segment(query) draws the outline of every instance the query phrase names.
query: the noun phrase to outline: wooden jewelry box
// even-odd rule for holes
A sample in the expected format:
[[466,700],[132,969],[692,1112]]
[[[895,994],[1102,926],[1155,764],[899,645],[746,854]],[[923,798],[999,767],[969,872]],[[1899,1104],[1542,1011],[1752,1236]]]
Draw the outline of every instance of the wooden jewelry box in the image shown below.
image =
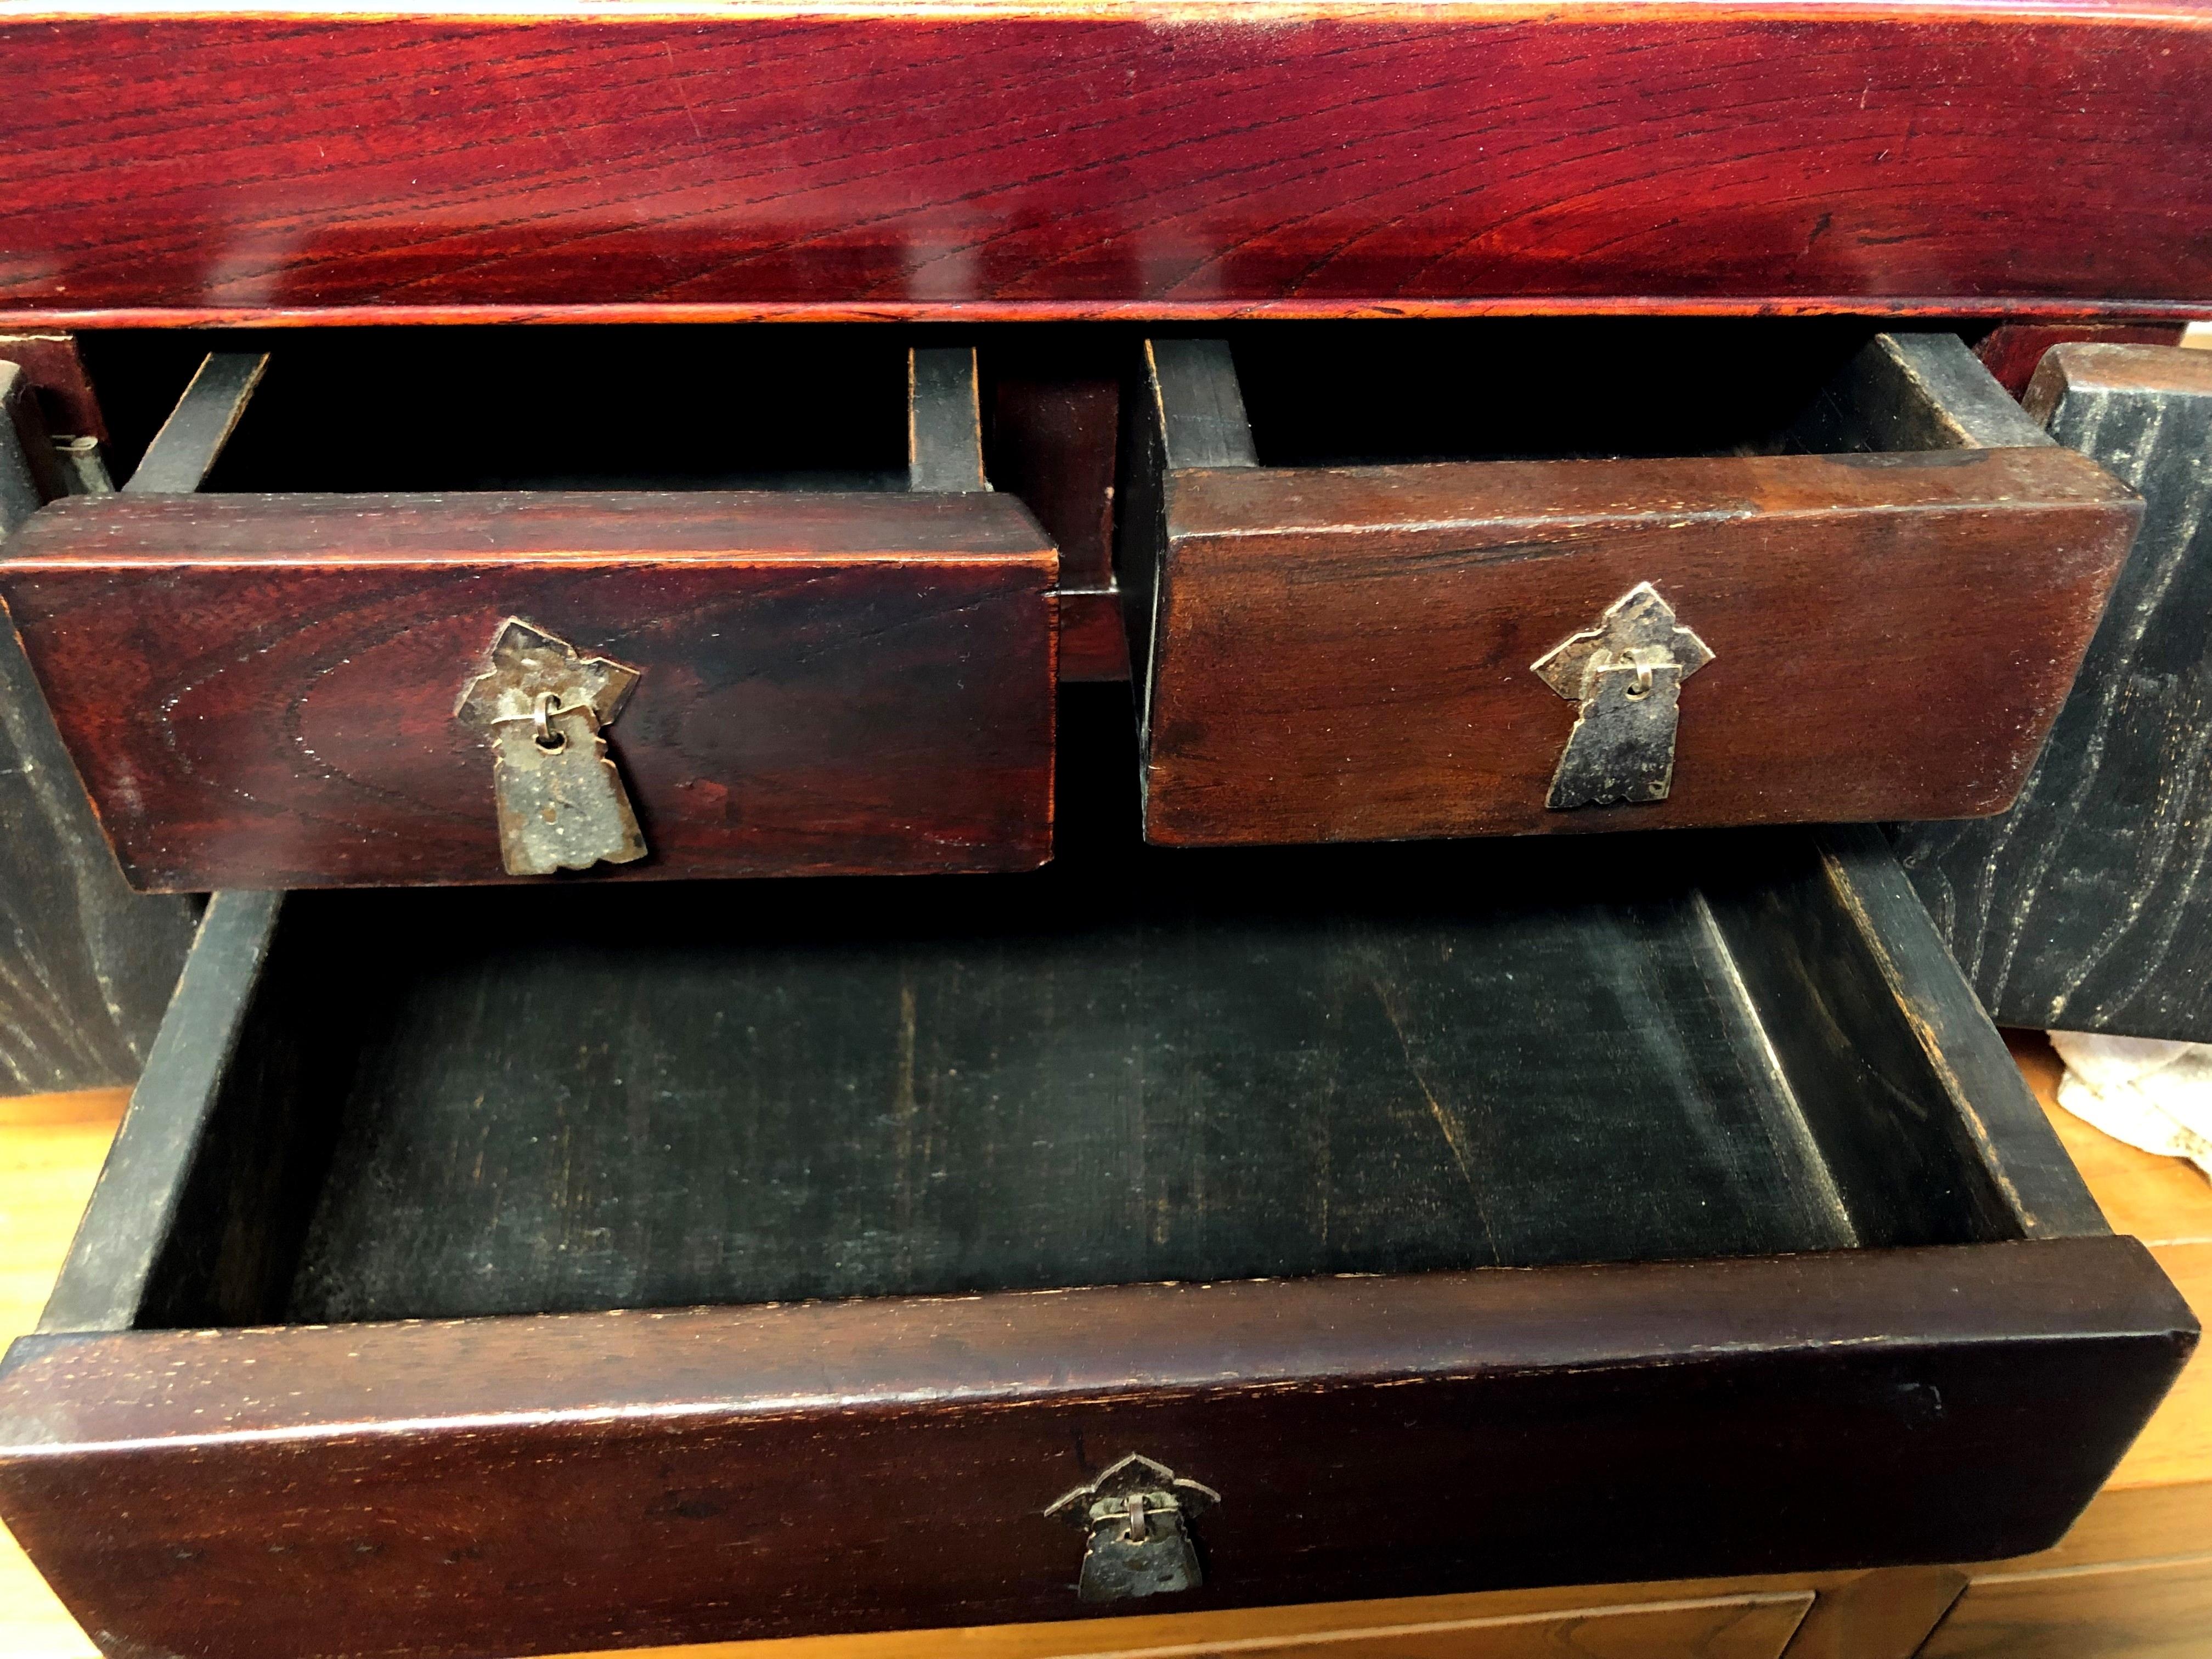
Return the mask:
[[[595,1647],[2008,1555],[2050,1543],[2095,1491],[2192,1349],[2197,1322],[2141,1246],[2108,1231],[1871,820],[2004,809],[2063,699],[2142,512],[2130,489],[2018,414],[1954,331],[2178,323],[2212,311],[2204,6],[1282,3],[387,8],[75,3],[1,17],[0,179],[26,234],[0,251],[0,328],[83,331],[122,373],[134,353],[216,352],[119,497],[47,505],[0,550],[0,589],[131,883],[214,895],[46,1317],[0,1362],[0,1516],[106,1651],[222,1659],[488,1659]],[[1538,831],[1666,827],[1601,844]]]

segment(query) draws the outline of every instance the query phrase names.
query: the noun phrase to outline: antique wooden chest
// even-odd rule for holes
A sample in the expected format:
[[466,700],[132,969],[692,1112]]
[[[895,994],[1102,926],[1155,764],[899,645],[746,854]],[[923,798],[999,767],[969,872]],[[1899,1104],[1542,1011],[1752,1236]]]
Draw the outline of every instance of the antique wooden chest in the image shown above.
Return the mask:
[[2143,515],[2130,484],[2020,413],[1968,341],[1993,329],[2166,328],[2212,312],[2212,12],[2196,2],[1473,6],[1289,0],[327,9],[29,2],[1,15],[0,183],[25,234],[0,245],[0,328],[77,331],[107,404],[78,476],[0,550],[0,591],[130,881],[211,897],[124,1128],[40,1328],[0,1361],[0,1516],[106,1650],[136,1659],[489,1659],[597,1647],[2018,1554],[2055,1540],[2111,1469],[2195,1345],[2197,1322],[2142,1247],[2106,1227],[1873,820],[2000,812],[2027,778]]

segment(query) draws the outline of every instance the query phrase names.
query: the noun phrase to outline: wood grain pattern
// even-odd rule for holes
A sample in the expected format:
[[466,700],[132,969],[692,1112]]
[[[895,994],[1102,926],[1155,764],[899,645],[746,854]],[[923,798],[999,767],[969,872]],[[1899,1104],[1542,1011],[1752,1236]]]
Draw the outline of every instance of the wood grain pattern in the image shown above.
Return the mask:
[[[1072,1541],[1037,1512],[1084,1471],[1135,1444],[1218,1480],[1228,1497],[1204,1532],[1212,1569],[1189,1607],[1458,1588],[2009,1553],[2053,1536],[2091,1492],[2165,1382],[2186,1314],[2130,1241],[2087,1239],[1711,1263],[1183,1286],[507,1321],[24,1339],[0,1374],[0,1488],[10,1526],[78,1615],[125,1638],[185,1655],[478,1654],[805,1631],[1076,1615]],[[966,1498],[954,1537],[928,1524],[949,1488]],[[130,1529],[85,1528],[90,1509],[130,1510]]]
[[57,502],[18,537],[0,585],[130,879],[155,890],[501,880],[488,754],[452,709],[504,617],[516,616],[644,671],[642,683],[610,734],[652,854],[607,874],[648,877],[1022,868],[1049,855],[1054,553],[1018,503],[998,495],[701,493],[124,498]]
[[2195,1659],[2204,1651],[2206,1631],[2212,1626],[2212,1555],[2047,1572],[1992,1575],[1976,1579],[1922,1650],[1921,1659]]
[[1952,314],[2212,312],[2212,207],[2202,190],[2212,31],[2194,0],[2133,6],[1942,0],[1922,5],[1266,5],[1105,8],[1080,3],[726,8],[676,0],[645,15],[413,8],[392,15],[37,4],[0,26],[11,92],[0,122],[0,191],[36,235],[0,261],[0,320],[40,324],[395,317],[1173,315],[1502,308],[1897,308]]
[[[2110,477],[2063,451],[1990,450],[1882,456],[1783,456],[1194,471],[1170,475],[1150,710],[1146,834],[1162,843],[1273,842],[1960,815],[1997,811],[2011,799],[2069,686],[2140,510]],[[1528,665],[1647,580],[1718,654],[1684,691],[1672,795],[1661,803],[1551,812],[1547,791],[1576,714]]]
[[1895,833],[1900,855],[1978,994],[1997,1018],[2016,1024],[2200,1040],[2212,1034],[2212,658],[2203,620],[2212,611],[2212,354],[2159,347],[2084,343],[2054,347],[2030,389],[2028,408],[2062,441],[2106,464],[2146,498],[2145,525],[2043,752],[2012,811],[1988,823],[1901,825]]
[[[1228,1613],[1135,1615],[1076,1623],[1008,1625],[952,1631],[871,1633],[628,1650],[638,1659],[903,1659],[924,1647],[969,1659],[1227,1659],[1249,1652],[1271,1659],[1304,1641],[1328,1659],[1352,1659],[1365,1650],[1357,1645],[1408,1632],[1441,1655],[1489,1659],[1489,1644],[1579,1637],[1607,1659],[1647,1659],[1667,1620],[1645,1625],[1645,1616],[1753,1604],[1771,1609],[1811,1601],[1786,1638],[1788,1659],[1910,1659],[1966,1582],[1954,1569],[1905,1568],[1880,1571],[1589,1586],[1237,1610]],[[1713,1627],[1692,1621],[1694,1641]],[[1713,1635],[1735,1640],[1724,1623]]]

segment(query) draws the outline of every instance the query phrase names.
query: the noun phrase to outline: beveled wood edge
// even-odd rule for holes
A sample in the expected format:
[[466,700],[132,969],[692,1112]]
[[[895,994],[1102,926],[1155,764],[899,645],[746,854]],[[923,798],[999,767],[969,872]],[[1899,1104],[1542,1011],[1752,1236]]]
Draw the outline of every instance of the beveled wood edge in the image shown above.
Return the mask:
[[1223,339],[1147,339],[1142,346],[1146,401],[1168,471],[1221,467],[1255,467],[1260,463],[1230,347]]
[[[1177,471],[1164,535],[1176,551],[1291,537],[1308,546],[1387,531],[1456,534],[1467,526],[1491,527],[1512,557],[1530,557],[1516,534],[1550,525],[1654,522],[1831,521],[1858,513],[1887,514],[1905,507],[2021,514],[2108,507],[2140,516],[2140,498],[2104,469],[2073,450],[2048,446],[1978,450],[1974,465],[1865,466],[1864,458],[1812,454],[1386,463],[1339,468],[1219,468]],[[1818,481],[1836,487],[1800,504],[1747,507],[1745,491],[1761,487],[1781,491]],[[1453,510],[1440,509],[1435,498],[1455,489],[1493,492]],[[1376,484],[1428,484],[1427,499],[1407,499],[1413,491],[1378,492]],[[1296,483],[1295,504],[1272,499],[1279,486]],[[1662,500],[1649,488],[1654,476],[1664,477],[1670,492]]]
[[[2150,1342],[2178,1369],[2197,1328],[2191,1310],[2137,1241],[2108,1237],[1703,1261],[1200,1284],[316,1327],[42,1333],[18,1340],[0,1367],[0,1462],[116,1446],[353,1437],[394,1430],[606,1431],[684,1419],[777,1419],[811,1414],[1249,1393],[1288,1387],[1356,1388],[1455,1376],[1684,1367],[1849,1345],[1856,1352],[2031,1341]],[[502,1380],[459,1398],[452,1380],[463,1374]]]
[[1816,831],[1826,880],[1838,904],[1853,920],[1993,1183],[2028,1240],[2110,1236],[2106,1219],[1910,884],[1881,830],[1874,825],[1828,826]]
[[2039,448],[2055,444],[2039,422],[2030,418],[1957,334],[1948,331],[1888,331],[1876,336],[1860,354],[1869,370],[1883,382],[1883,391],[1899,401],[1915,405],[1929,436],[1952,447],[1981,448]]
[[1169,325],[1246,321],[1626,316],[1708,317],[1841,317],[1924,321],[2096,323],[2212,321],[2212,299],[2179,300],[2084,294],[2051,296],[1830,294],[1716,296],[1662,294],[1413,299],[1382,294],[1334,299],[994,299],[694,301],[341,303],[324,307],[227,305],[48,307],[0,305],[0,330],[41,334],[131,329],[237,328],[282,329],[399,325],[421,326],[781,323],[963,324],[1084,322]]
[[[909,562],[999,568],[1029,562],[1058,576],[1059,551],[1021,501],[995,492],[701,490],[502,490],[371,493],[292,492],[72,496],[49,503],[16,533],[0,564],[0,578],[88,571],[204,569],[270,570],[315,566],[437,568],[545,566],[563,568],[691,562],[848,565]],[[198,539],[210,522],[333,519],[404,510],[461,524],[495,521],[515,536],[510,545],[483,545],[478,538],[425,538],[420,545],[365,549],[336,535],[279,550],[246,552],[210,550]],[[589,526],[529,545],[519,527],[520,513],[585,514],[658,504],[680,510],[658,521],[668,540],[628,546],[585,546]],[[869,531],[845,546],[830,541],[824,529],[845,525]],[[750,511],[758,521],[712,535],[722,515]],[[123,544],[116,527],[135,522],[151,527],[137,544]],[[97,540],[79,539],[76,523],[98,520],[106,533]],[[690,540],[667,530],[670,516],[680,520]]]
[[284,895],[274,892],[219,892],[211,896],[177,986],[38,1327],[40,1332],[122,1331],[132,1327],[245,1025],[274,934]]
[[2124,396],[2212,398],[2212,352],[2193,348],[2082,341],[2063,342],[2051,347],[2039,363],[2022,401],[2024,413],[2033,421],[2046,426],[2052,422],[2064,397],[2075,390]]
[[973,346],[910,348],[908,352],[908,490],[915,492],[964,494],[990,491],[984,472],[979,377],[976,354]]

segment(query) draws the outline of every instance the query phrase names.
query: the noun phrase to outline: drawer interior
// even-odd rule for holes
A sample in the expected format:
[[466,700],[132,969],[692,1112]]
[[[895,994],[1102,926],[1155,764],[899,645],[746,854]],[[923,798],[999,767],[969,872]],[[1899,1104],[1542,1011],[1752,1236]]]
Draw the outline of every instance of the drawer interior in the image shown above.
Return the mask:
[[930,341],[911,330],[747,325],[364,328],[248,332],[169,331],[88,334],[88,365],[102,390],[121,463],[134,462],[207,351],[268,351],[270,366],[203,488],[210,491],[416,492],[540,489],[785,489],[900,490],[908,488],[907,349]]
[[1416,320],[1249,326],[1227,334],[1260,466],[1279,467],[1515,459],[1651,458],[1833,451],[1869,447],[1865,436],[1842,428],[1822,407],[1847,365],[1876,331],[1859,319],[1591,319]]
[[1105,780],[1127,775],[1124,696],[1103,687],[1069,696],[1064,856],[1042,876],[609,889],[293,895],[140,1322],[155,1325],[346,1321],[1144,1282],[1721,1256],[2017,1237],[1953,1098],[1825,882],[1817,843],[1803,834],[1668,836],[1604,860],[1550,842],[1183,855],[1142,848]]

